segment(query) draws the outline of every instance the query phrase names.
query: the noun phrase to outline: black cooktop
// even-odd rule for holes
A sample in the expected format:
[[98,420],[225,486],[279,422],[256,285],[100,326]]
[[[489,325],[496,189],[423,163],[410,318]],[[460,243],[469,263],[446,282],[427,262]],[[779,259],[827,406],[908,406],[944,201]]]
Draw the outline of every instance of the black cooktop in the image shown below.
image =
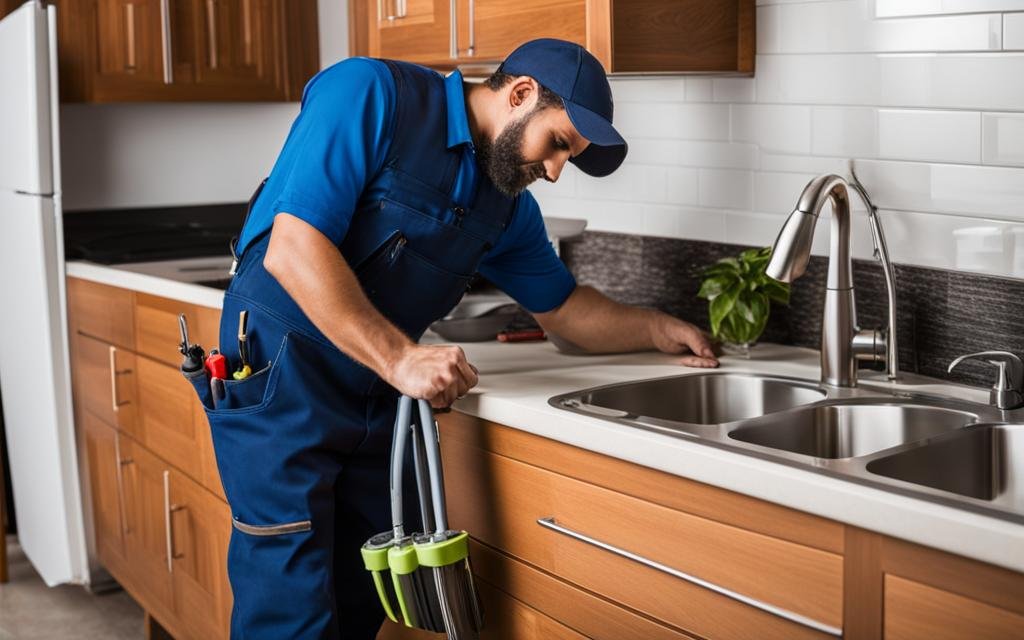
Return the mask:
[[230,256],[229,243],[231,238],[239,233],[244,217],[246,203],[158,208],[65,212],[64,217],[64,236],[66,260],[82,259],[104,264],[116,264],[214,256]]

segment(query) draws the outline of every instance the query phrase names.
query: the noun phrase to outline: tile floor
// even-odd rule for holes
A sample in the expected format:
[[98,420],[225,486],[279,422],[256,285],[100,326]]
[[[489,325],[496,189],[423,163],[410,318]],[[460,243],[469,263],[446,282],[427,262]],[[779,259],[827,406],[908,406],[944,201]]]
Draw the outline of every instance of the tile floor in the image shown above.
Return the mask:
[[143,638],[143,611],[127,593],[119,590],[101,595],[93,595],[81,586],[63,585],[52,588],[47,588],[27,559],[14,537],[8,537],[10,582],[0,585],[0,640],[123,640]]

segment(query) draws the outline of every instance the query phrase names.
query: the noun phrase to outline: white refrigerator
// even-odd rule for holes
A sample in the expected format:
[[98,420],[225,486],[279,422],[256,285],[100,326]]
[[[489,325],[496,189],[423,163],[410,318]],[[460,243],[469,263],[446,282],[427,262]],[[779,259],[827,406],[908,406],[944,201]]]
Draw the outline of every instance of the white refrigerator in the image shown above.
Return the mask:
[[0,388],[20,546],[47,585],[88,582],[88,566],[72,412],[66,316],[58,122],[56,32],[56,8],[31,0],[0,21]]

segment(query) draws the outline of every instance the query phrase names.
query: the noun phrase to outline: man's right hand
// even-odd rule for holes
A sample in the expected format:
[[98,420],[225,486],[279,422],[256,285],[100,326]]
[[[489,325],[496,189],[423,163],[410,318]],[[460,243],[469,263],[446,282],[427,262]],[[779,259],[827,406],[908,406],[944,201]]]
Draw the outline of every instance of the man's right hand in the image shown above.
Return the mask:
[[400,392],[414,398],[427,399],[434,408],[447,408],[457,399],[463,396],[478,383],[477,369],[467,361],[464,351],[460,347],[452,345],[425,345],[411,344],[404,347],[391,367],[385,380]]

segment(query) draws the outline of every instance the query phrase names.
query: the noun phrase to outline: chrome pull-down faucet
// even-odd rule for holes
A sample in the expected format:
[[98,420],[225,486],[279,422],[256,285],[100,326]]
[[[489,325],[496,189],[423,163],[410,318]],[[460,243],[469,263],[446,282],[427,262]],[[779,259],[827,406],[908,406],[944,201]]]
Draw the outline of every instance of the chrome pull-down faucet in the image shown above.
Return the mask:
[[[857,360],[885,361],[889,380],[898,377],[896,330],[896,305],[894,275],[876,210],[854,174],[852,184],[839,175],[829,174],[812,179],[801,194],[796,207],[786,221],[775,242],[766,272],[771,278],[789,283],[803,275],[809,261],[815,226],[822,207],[829,201],[832,205],[827,282],[822,324],[821,361],[821,382],[832,386],[853,387],[857,384]],[[876,257],[882,264],[888,292],[889,324],[885,330],[861,330],[857,325],[850,245],[850,215],[849,192],[851,188],[860,195],[868,209]]]

